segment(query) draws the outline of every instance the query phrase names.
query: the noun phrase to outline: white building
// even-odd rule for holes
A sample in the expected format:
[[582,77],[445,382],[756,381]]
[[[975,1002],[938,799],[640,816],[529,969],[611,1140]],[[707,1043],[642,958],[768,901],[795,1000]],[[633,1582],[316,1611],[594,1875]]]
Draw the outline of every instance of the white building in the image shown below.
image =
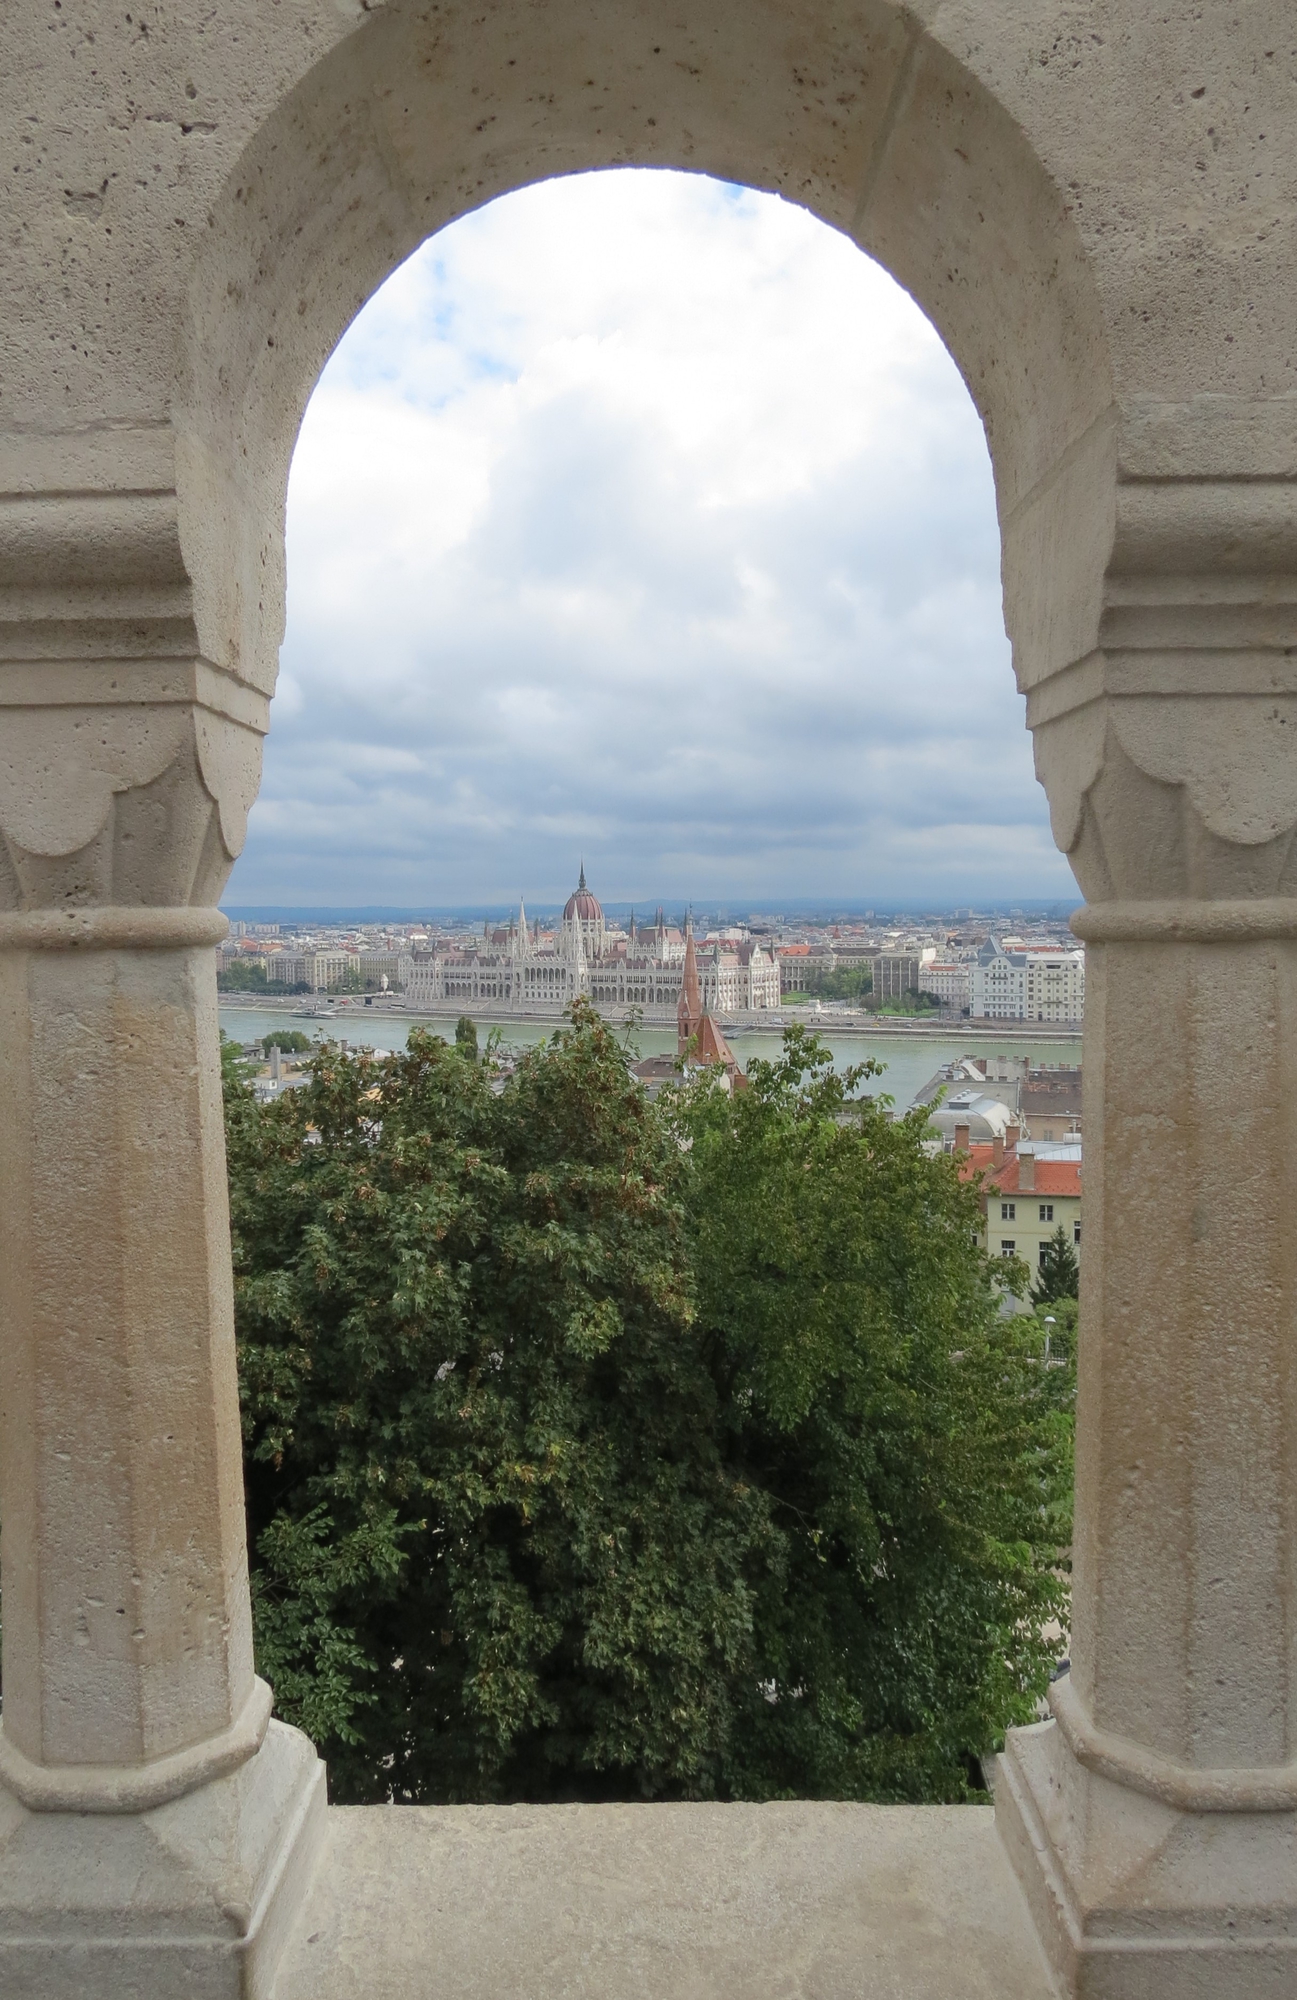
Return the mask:
[[282,952],[268,955],[264,961],[268,982],[288,986],[306,985],[314,991],[323,991],[338,984],[363,963],[358,953],[343,951],[318,951],[303,953]]
[[933,959],[920,967],[918,984],[921,991],[940,1001],[943,1006],[962,1012],[969,1011],[971,1004],[971,967],[966,963]]
[[[481,942],[415,959],[405,986],[405,1003],[412,1012],[456,1003],[471,1008],[559,1015],[580,995],[608,1009],[640,1008],[647,1019],[659,1015],[675,1018],[682,990],[686,939],[665,926],[660,911],[653,927],[610,933],[597,898],[588,890],[582,868],[578,886],[567,902],[557,934],[545,937],[528,923],[523,902],[508,929],[484,934]],[[696,943],[696,960],[704,1011],[724,1015],[778,1009],[781,977],[773,953],[752,942],[727,938]]]
[[414,961],[411,953],[363,950],[356,957],[355,963],[367,986],[377,986],[385,976],[391,988],[403,988],[411,975]]
[[1084,953],[1081,949],[1029,946],[1007,951],[993,938],[982,947],[971,970],[971,1014],[975,1018],[1075,1024],[1083,1019],[1085,980]]

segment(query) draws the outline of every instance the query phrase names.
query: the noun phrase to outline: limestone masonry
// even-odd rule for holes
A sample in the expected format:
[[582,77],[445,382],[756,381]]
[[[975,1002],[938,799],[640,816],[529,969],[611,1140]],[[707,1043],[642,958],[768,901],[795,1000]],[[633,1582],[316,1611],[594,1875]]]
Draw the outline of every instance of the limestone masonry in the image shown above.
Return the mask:
[[[835,1863],[836,1905],[799,1929],[799,1875],[771,1866],[784,1927],[762,1933],[764,1991],[941,1994],[1047,1991],[1032,1924],[1063,1992],[1093,2000],[1278,2000],[1297,1991],[1297,754],[1297,21],[1291,0],[670,0],[23,0],[0,21],[0,1317],[3,1726],[0,1730],[0,1992],[29,1999],[269,1996],[424,1993],[434,1963],[444,1992],[756,1992],[731,1918],[752,1847],[732,1846],[734,1881],[665,1892],[688,1949],[644,1954],[682,1809],[645,1807],[565,1846],[575,1877],[548,1884],[543,1908],[607,1913],[533,1936],[536,1958],[498,1957],[489,1913],[526,1818],[437,1818],[461,1875],[427,1872],[392,1905],[386,1855],[442,1852],[397,1811],[329,1815],[312,1746],[274,1721],[252,1664],[217,1056],[215,911],[256,795],[284,616],[284,492],[301,413],[325,359],[357,309],[420,242],[448,220],[538,177],[628,163],[686,168],[783,192],[874,254],[932,317],[984,417],[997,488],[1006,626],[1054,831],[1084,893],[1086,1210],[1071,1673],[1054,1685],[1052,1719],[1012,1736],[1000,1765],[996,1822],[1026,1903],[970,1821],[899,1814],[893,1865],[882,1822],[806,1806]],[[465,1910],[479,1923],[480,1953],[439,1948]]]

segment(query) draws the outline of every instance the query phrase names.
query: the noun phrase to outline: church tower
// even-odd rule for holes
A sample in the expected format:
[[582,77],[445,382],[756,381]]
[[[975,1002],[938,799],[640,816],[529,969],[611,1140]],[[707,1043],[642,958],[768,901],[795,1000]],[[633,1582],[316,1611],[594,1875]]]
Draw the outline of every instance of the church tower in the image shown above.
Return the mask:
[[681,993],[677,1011],[678,1039],[678,1055],[682,1060],[690,1051],[690,1045],[698,1035],[703,1016],[701,989],[691,919],[687,919],[685,952]]
[[511,942],[511,954],[516,962],[526,962],[531,956],[531,941],[525,911],[524,901],[520,895],[519,908]]

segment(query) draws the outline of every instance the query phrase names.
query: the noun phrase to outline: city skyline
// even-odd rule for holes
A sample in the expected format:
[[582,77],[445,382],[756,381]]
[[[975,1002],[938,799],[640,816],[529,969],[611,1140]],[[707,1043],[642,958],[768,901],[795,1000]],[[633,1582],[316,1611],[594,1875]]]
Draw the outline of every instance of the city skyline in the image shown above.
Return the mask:
[[[673,921],[691,911],[696,921],[758,921],[764,918],[783,923],[805,920],[809,923],[883,921],[892,917],[952,921],[988,919],[1000,922],[1014,916],[1062,923],[1083,902],[1078,890],[1069,898],[975,899],[971,904],[931,901],[910,904],[788,898],[748,902],[709,898],[678,899],[658,897],[637,901],[613,896],[600,898],[606,913],[621,919],[633,914],[647,922],[660,905]],[[420,918],[505,921],[516,911],[517,898],[443,905],[430,902],[407,904],[240,904],[223,897],[220,908],[232,921],[314,923],[322,925],[380,924]],[[525,897],[529,915],[550,920],[562,912],[563,900]]]

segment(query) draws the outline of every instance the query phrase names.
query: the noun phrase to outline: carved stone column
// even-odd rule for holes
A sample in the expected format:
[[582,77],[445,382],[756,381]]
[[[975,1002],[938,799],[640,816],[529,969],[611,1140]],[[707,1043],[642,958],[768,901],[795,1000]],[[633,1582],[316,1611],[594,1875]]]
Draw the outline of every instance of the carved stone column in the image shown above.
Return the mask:
[[0,1728],[0,1989],[7,1993],[244,1995],[264,1990],[323,1826],[323,1769],[303,1736],[270,1721],[271,1691],[254,1676],[245,1543],[213,949],[227,927],[214,903],[240,845],[259,772],[265,697],[199,654],[175,532],[175,493],[107,491],[133,444],[128,432],[96,496],[93,465],[73,468],[78,495],[13,496],[0,515],[0,1048],[0,1528],[3,1575],[3,1724]]
[[1073,926],[1089,947],[1085,1041],[1085,1199],[1072,1671],[1052,1689],[1053,1722],[1010,1735],[997,1815],[1067,1991],[1094,2000],[1184,2000],[1209,1993],[1254,2000],[1297,1991],[1297,830],[1297,566],[1290,500],[1281,482],[1189,479],[1148,442],[1193,432],[1202,457],[1204,417],[1177,413],[1131,425],[1097,647],[1029,690],[1029,714],[1058,835],[1089,899]]

